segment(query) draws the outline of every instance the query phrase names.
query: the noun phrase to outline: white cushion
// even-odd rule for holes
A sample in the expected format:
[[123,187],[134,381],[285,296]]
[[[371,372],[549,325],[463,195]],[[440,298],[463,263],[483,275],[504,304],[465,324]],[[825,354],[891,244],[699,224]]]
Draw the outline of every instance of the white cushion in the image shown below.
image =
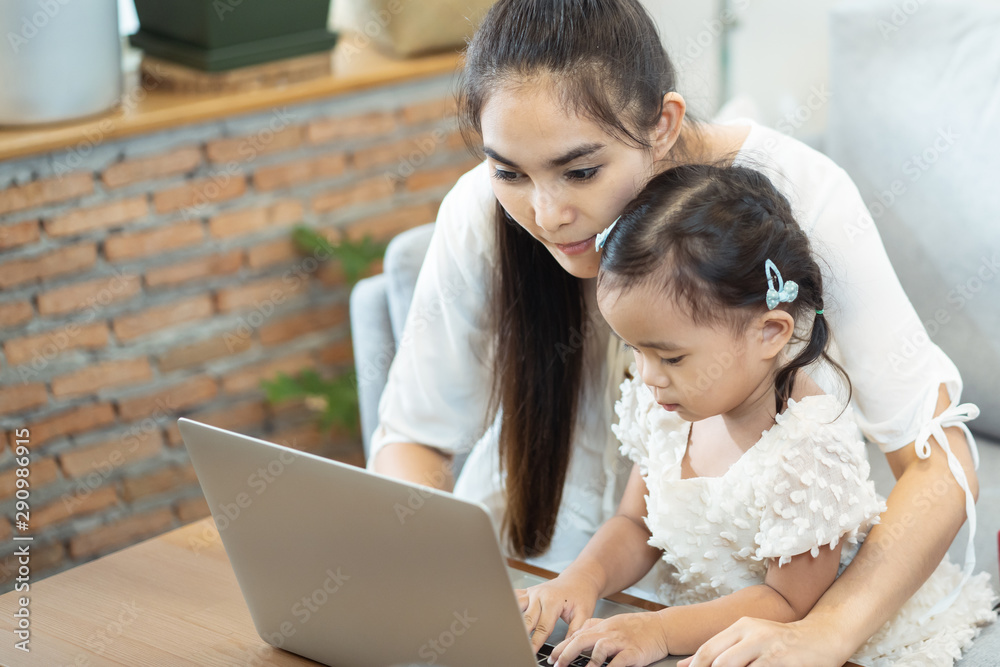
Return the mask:
[[[970,427],[1000,437],[1000,167],[1000,7],[996,3],[961,0],[867,0],[840,5],[831,13],[831,92],[826,150],[853,177],[870,209],[898,276],[935,343],[941,346],[961,370],[965,384],[964,400],[978,403],[983,413]],[[844,234],[858,235],[872,232],[847,219]],[[903,352],[908,341],[899,341]]]

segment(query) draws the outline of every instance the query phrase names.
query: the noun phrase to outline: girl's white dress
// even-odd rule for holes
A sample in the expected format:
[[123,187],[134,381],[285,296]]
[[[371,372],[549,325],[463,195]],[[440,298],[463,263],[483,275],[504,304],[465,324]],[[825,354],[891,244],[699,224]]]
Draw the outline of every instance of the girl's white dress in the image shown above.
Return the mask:
[[[844,542],[840,569],[850,562],[868,531],[886,507],[870,479],[866,451],[850,409],[844,410],[833,395],[812,396],[790,402],[773,427],[722,476],[682,479],[681,465],[687,446],[691,424],[662,409],[638,377],[622,382],[622,397],[615,407],[620,421],[613,429],[621,442],[621,452],[639,464],[648,488],[646,522],[651,534],[649,544],[662,550],[666,568],[661,568],[660,601],[670,606],[709,601],[763,581],[769,559],[787,563],[792,556]],[[925,584],[850,660],[866,667],[953,665],[983,626],[996,618],[991,609],[996,599],[985,572],[967,580],[958,599],[945,610],[924,620],[926,613],[960,584],[963,572],[946,557]]]

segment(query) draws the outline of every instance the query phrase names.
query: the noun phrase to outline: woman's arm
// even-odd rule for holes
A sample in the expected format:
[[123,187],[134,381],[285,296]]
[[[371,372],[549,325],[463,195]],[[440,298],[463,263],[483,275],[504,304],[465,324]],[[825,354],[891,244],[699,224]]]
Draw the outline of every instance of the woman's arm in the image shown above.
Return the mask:
[[[449,490],[453,488],[452,454],[472,449],[488,426],[491,371],[486,354],[490,341],[482,319],[488,308],[488,290],[493,261],[488,243],[493,231],[487,207],[494,201],[485,164],[463,176],[442,202],[432,236],[417,279],[403,332],[398,341],[379,406],[379,425],[371,437],[369,467],[377,472],[421,484]],[[369,361],[374,367],[386,362],[380,357]]]
[[[900,608],[927,579],[940,562],[965,519],[965,495],[949,469],[945,451],[932,439],[932,455],[926,459],[917,458],[913,444],[887,455],[898,480],[889,497],[880,524],[873,527],[856,557],[803,620],[787,625],[745,619],[707,641],[684,667],[707,667],[714,664],[748,665],[757,659],[767,660],[769,665],[793,667],[804,664],[839,667]],[[962,463],[974,495],[978,495],[978,486],[969,448],[962,430],[948,427],[945,431],[951,449]],[[935,415],[941,414],[950,404],[946,388],[942,385]],[[723,655],[725,662],[714,662]]]
[[454,490],[454,476],[451,465],[453,457],[437,449],[415,443],[389,443],[381,448],[376,455],[373,467],[374,471],[381,474],[446,491]]

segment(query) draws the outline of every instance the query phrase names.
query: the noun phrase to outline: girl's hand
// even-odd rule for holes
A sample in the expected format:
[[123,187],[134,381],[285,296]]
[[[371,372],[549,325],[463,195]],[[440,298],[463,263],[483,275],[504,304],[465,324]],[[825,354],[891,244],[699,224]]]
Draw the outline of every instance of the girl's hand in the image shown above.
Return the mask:
[[536,653],[550,636],[558,619],[562,618],[569,626],[567,637],[580,628],[593,614],[599,595],[599,591],[582,578],[568,576],[564,573],[556,578],[538,585],[515,591],[524,616],[525,626],[531,638],[532,648]]
[[666,657],[669,653],[663,618],[654,612],[643,612],[617,615],[607,619],[589,619],[575,635],[570,635],[553,650],[550,659],[559,667],[567,666],[584,651],[591,650],[591,661],[588,667],[598,667],[613,657],[608,667],[642,667]]
[[803,621],[784,623],[744,617],[703,644],[694,655],[680,662],[678,667],[745,667],[749,665],[766,665],[770,667],[798,667],[805,665],[820,667],[840,667],[846,658],[838,655],[843,647],[828,644],[837,639],[836,633],[809,626]]

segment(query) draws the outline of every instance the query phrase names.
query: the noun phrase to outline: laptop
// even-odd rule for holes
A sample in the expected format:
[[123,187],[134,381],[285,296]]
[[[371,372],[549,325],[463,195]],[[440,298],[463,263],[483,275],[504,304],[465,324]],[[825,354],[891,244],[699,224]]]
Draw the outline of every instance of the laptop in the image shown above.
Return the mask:
[[[258,634],[266,643],[333,667],[382,667],[430,664],[454,667],[532,667],[547,663],[532,651],[513,589],[532,585],[544,579],[506,566],[487,512],[481,505],[304,452],[181,418],[177,423]],[[595,614],[601,617],[640,609],[602,599]],[[549,642],[556,645],[566,633],[563,621]],[[656,667],[676,665],[677,658],[655,662]]]

